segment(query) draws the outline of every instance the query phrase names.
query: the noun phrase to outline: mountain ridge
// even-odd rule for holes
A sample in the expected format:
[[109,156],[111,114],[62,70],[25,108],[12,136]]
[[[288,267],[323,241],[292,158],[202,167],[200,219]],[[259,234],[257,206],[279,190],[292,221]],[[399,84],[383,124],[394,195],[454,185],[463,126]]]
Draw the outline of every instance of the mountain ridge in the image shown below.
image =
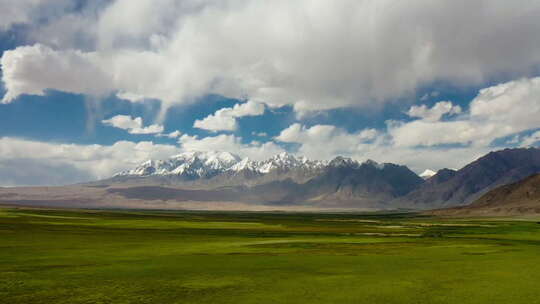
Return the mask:
[[120,172],[105,180],[114,182],[159,183],[199,188],[223,186],[252,186],[276,180],[292,179],[295,183],[304,183],[320,174],[327,168],[341,166],[358,167],[364,163],[381,169],[387,164],[380,164],[372,160],[368,160],[362,163],[347,157],[338,156],[329,161],[319,160],[311,160],[302,156],[297,156],[284,152],[275,155],[267,159],[258,161],[243,158],[228,152],[208,151],[210,152],[186,152],[176,155],[164,160],[147,160],[133,169]]
[[517,182],[498,187],[486,193],[469,205],[454,208],[437,210],[432,211],[429,213],[436,215],[471,216],[479,216],[477,215],[489,216],[534,215],[540,214],[540,172]]
[[417,189],[400,198],[394,200],[393,205],[415,209],[433,209],[467,205],[488,191],[499,186],[515,182],[540,171],[540,148],[525,148],[505,149],[491,152],[481,157],[458,170],[444,169],[440,170]]
[[[357,166],[363,163],[346,157],[338,156],[329,161],[319,160],[311,160],[303,156],[295,156],[286,152],[279,153],[267,159],[259,161],[251,160],[248,158],[240,158],[239,156],[229,152],[207,151],[209,152],[191,151],[175,155],[165,160],[147,160],[133,169],[120,172],[113,175],[113,177],[128,176],[143,176],[162,175],[160,176],[174,175],[181,176],[187,173],[203,178],[209,176],[208,171],[216,170],[222,173],[227,172],[240,172],[244,170],[248,170],[260,173],[268,173],[273,170],[288,170],[296,168],[304,168],[309,169],[320,168],[326,166]],[[363,162],[379,168],[383,168],[385,164],[380,164],[372,160],[367,160]]]
[[109,179],[83,184],[59,187],[45,187],[0,189],[0,202],[45,205],[57,204],[63,206],[67,204],[80,207],[173,209],[238,210],[361,210],[365,211],[407,209],[414,210],[439,209],[465,205],[497,186],[510,183],[534,173],[540,173],[540,148],[517,148],[494,151],[479,158],[459,170],[443,169],[425,180],[405,166],[389,163],[381,164],[371,160],[361,162],[345,157],[337,157],[330,161],[313,161],[306,158],[283,153],[261,161],[254,161],[224,152],[189,152],[163,160],[149,160],[130,170],[124,171]]

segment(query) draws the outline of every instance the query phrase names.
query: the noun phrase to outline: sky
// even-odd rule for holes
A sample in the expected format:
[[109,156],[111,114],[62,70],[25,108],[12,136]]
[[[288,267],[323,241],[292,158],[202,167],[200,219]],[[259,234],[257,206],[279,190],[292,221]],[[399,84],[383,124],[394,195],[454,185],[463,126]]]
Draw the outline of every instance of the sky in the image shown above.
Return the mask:
[[344,0],[337,1],[317,0],[135,0],[0,0],[0,186],[59,185],[105,178],[150,159],[163,159],[185,151],[227,151],[259,161],[283,151],[316,159],[330,159],[339,155],[356,159],[405,164],[418,173],[426,169],[459,168],[492,150],[540,145],[540,34],[540,1],[475,0],[436,1]]

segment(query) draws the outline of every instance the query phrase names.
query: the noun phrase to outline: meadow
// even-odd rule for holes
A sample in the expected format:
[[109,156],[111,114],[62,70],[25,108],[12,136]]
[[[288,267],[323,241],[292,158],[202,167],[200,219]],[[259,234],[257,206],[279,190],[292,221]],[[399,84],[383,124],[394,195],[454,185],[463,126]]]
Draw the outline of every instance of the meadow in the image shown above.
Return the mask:
[[467,219],[437,218],[405,213],[378,214],[257,213],[75,210],[0,208],[0,303],[298,303],[506,303],[540,303],[540,224],[537,219],[499,218]]

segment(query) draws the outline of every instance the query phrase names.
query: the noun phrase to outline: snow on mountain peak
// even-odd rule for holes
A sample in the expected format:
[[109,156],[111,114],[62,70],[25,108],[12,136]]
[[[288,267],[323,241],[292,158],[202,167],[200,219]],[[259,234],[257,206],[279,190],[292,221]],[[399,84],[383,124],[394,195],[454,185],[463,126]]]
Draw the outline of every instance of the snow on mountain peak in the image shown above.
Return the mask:
[[436,174],[436,172],[432,170],[428,169],[425,170],[425,171],[418,175],[421,177],[425,179],[427,179],[431,177]]
[[[175,155],[166,160],[149,160],[131,170],[120,172],[114,176],[183,176],[192,178],[211,177],[223,173],[228,172],[232,174],[246,170],[260,174],[266,174],[273,171],[282,172],[287,172],[294,169],[311,170],[318,170],[328,165],[328,162],[323,161],[311,160],[302,156],[298,157],[286,152],[283,152],[263,161],[254,161],[247,158],[241,158],[234,154],[228,152],[208,151],[210,152],[190,151]],[[349,165],[356,162],[350,159],[346,159]]]
[[336,167],[347,167],[351,166],[354,167],[358,166],[358,162],[352,159],[347,157],[337,156],[337,157],[330,161],[329,166]]
[[238,172],[244,170],[254,170],[254,164],[257,163],[253,161],[246,157],[232,166],[231,166],[230,170],[236,172]]
[[384,169],[384,163],[379,163],[373,160],[369,159],[367,160],[362,164],[370,165],[378,169]]

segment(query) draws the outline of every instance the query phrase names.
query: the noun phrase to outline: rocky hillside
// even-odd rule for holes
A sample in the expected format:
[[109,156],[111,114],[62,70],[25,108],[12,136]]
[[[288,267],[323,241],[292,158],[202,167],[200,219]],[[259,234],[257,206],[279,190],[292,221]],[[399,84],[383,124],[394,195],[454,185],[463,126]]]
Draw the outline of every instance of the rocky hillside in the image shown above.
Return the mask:
[[417,189],[406,195],[391,202],[396,206],[417,209],[435,209],[469,204],[490,190],[500,186],[515,182],[533,174],[540,172],[540,148],[519,148],[517,149],[507,149],[489,153],[459,170],[442,169],[438,172]]
[[[410,192],[425,181],[406,167],[393,164],[380,164],[371,160],[361,163],[349,158],[337,157],[330,162],[312,161],[302,157],[298,158],[288,154],[282,153],[265,161],[255,162],[247,160],[241,160],[235,163],[220,162],[206,156],[196,155],[192,158],[178,156],[164,162],[148,162],[131,171],[124,172],[114,178],[107,191],[131,199],[139,198],[147,200],[213,201],[220,200],[244,202],[255,204],[288,205],[309,204],[315,206],[328,206],[353,208],[390,209],[389,201]],[[175,182],[174,190],[170,184],[156,183],[160,178]],[[221,165],[208,167],[207,163]],[[236,158],[225,155],[227,160]],[[125,186],[118,187],[118,180]]]
[[242,159],[238,156],[228,152],[186,152],[164,160],[149,160],[131,170],[121,172],[105,182],[139,184],[156,184],[208,189],[227,186],[251,186],[279,180],[291,179],[296,182],[302,183],[320,174],[327,164],[327,162],[308,159],[304,157],[296,157],[287,153],[281,153],[263,161],[255,161],[248,158]]
[[432,214],[445,215],[472,215],[476,216],[489,215],[507,216],[505,215],[531,215],[535,214],[540,215],[540,174],[536,174],[518,182],[507,185],[501,186],[490,191],[485,194],[468,206],[433,211]]
[[[0,202],[19,204],[57,205],[64,206],[76,203],[85,207],[186,209],[262,210],[338,209],[373,210],[411,209],[419,210],[448,208],[467,205],[498,186],[515,182],[540,171],[540,148],[508,149],[489,153],[459,170],[443,169],[425,180],[404,166],[388,163],[381,164],[371,160],[360,162],[349,158],[337,157],[330,161],[318,161],[283,153],[261,161],[246,160],[228,152],[192,152],[180,154],[165,160],[150,160],[133,169],[120,173],[109,179],[85,184],[61,187],[21,188],[0,189]],[[498,194],[483,202],[494,201]]]

